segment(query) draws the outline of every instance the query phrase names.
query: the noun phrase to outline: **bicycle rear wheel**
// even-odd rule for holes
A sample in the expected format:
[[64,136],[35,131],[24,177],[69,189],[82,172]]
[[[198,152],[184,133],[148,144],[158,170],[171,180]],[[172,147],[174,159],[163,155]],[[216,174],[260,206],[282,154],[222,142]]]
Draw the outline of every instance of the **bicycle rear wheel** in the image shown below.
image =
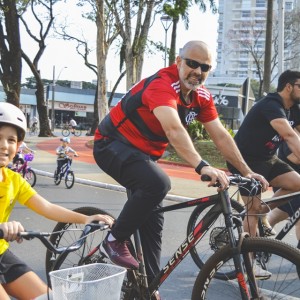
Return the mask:
[[[218,250],[223,246],[228,244],[229,238],[228,232],[226,228],[225,223],[224,217],[220,206],[219,214],[216,218],[214,224],[207,230],[205,234],[199,242],[190,251],[191,256],[196,265],[201,269],[207,260]],[[204,203],[197,206],[192,213],[188,222],[187,231],[188,236],[194,229],[196,225],[209,211],[217,202]],[[233,214],[237,214],[242,212],[244,208],[240,203],[232,199],[231,203]],[[235,276],[230,267],[228,271],[232,273],[225,273],[225,268],[222,269],[223,272],[217,272],[215,276],[220,279],[225,279]],[[235,230],[236,238],[238,238],[238,230]]]
[[25,172],[24,177],[26,180],[31,186],[32,187],[34,187],[36,183],[36,173],[31,169],[27,169]]
[[74,184],[75,180],[75,177],[73,171],[67,171],[67,173],[65,179],[65,184],[67,188],[68,189],[72,188]]
[[[267,270],[272,273],[271,277],[266,280],[255,280],[259,290],[259,299],[300,299],[300,281],[297,272],[296,267],[300,265],[300,251],[297,249],[281,241],[264,238],[245,238],[242,244],[240,255],[243,265],[248,265],[243,263],[246,258],[254,254],[256,259],[254,263]],[[224,265],[227,261],[232,260],[233,255],[236,250],[226,246],[213,255],[202,268],[195,282],[192,294],[192,300],[207,299],[215,299],[222,297],[222,300],[227,300],[241,299],[237,278],[225,281],[220,281],[215,277],[216,271],[221,272]],[[250,282],[251,274],[246,275],[246,284],[250,292],[250,286],[254,286],[254,282]]]

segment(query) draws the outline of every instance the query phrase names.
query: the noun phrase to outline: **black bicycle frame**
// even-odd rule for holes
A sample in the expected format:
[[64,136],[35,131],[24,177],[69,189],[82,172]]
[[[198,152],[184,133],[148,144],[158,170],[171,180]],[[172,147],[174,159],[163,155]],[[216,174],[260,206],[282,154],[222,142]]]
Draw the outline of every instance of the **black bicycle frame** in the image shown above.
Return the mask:
[[[156,209],[155,208],[155,212],[163,212],[172,211],[180,209],[189,207],[196,206],[202,203],[214,203],[214,205],[206,215],[196,225],[194,229],[181,244],[167,263],[161,270],[151,283],[149,289],[150,295],[160,287],[162,283],[166,280],[171,273],[179,264],[185,257],[189,253],[190,249],[194,246],[199,242],[206,232],[214,223],[219,215],[222,213],[225,215],[225,220],[231,220],[231,224],[228,224],[228,226],[232,226],[232,221],[231,217],[232,213],[229,194],[227,190],[225,190],[217,194],[191,200],[185,202],[172,205]],[[143,257],[142,249],[140,246],[136,247],[137,257],[139,258]],[[138,232],[137,235],[135,233],[135,238],[139,236]],[[147,282],[145,282],[146,288],[147,286]]]

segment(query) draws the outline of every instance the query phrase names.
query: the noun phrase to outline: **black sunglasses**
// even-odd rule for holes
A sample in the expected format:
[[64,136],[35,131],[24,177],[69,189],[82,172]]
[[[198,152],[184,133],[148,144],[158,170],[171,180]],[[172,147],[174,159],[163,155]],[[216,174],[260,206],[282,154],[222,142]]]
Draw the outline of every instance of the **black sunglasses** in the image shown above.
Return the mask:
[[186,65],[192,69],[196,69],[200,67],[202,72],[208,72],[210,70],[212,66],[207,64],[200,63],[194,60],[182,57],[182,59],[186,61]]

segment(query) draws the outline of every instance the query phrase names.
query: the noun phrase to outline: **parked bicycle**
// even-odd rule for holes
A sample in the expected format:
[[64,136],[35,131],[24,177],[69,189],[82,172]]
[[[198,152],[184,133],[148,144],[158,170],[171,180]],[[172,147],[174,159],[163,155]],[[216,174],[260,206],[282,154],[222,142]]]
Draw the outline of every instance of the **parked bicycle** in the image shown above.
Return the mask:
[[[62,135],[66,137],[70,135],[72,132],[72,127],[70,125],[66,124],[65,124],[62,129]],[[81,129],[77,126],[74,130],[74,133],[72,133],[76,136],[80,136],[82,133]]]
[[[222,255],[223,260],[210,272],[211,278],[205,277],[209,281],[218,270],[218,266],[223,267],[222,273],[228,274],[229,282],[235,282],[234,286],[238,291],[238,299],[263,299],[258,297],[261,293],[265,295],[265,291],[261,289],[261,282],[255,279],[253,268],[256,261],[251,259],[252,253],[261,253],[265,250],[269,255],[269,260],[262,267],[268,266],[272,271],[273,276],[267,281],[273,284],[272,289],[274,293],[300,297],[300,287],[296,267],[300,265],[300,251],[282,242],[264,238],[245,238],[243,234],[242,219],[239,213],[233,214],[231,203],[235,200],[230,200],[228,190],[224,190],[213,196],[204,197],[160,208],[156,211],[165,212],[172,211],[198,205],[206,202],[214,204],[212,208],[202,219],[197,221],[193,230],[189,232],[188,236],[179,246],[167,263],[153,281],[148,285],[143,259],[143,251],[138,230],[134,235],[132,241],[128,240],[129,249],[139,263],[139,270],[129,270],[123,284],[121,299],[149,300],[184,258],[197,243],[202,244],[202,238],[222,214],[225,221],[229,245],[225,247],[227,256]],[[46,252],[46,269],[48,273],[54,268],[62,269],[75,266],[98,262],[110,262],[101,249],[101,244],[107,233],[103,232],[86,239],[85,247],[81,248],[74,252],[58,255],[50,251]],[[49,238],[56,247],[70,244],[78,238],[66,231],[72,228],[80,229],[80,225],[68,223],[57,223],[53,232],[64,230],[60,233],[55,233]],[[259,184],[253,180],[233,175],[230,179],[231,185],[236,185],[248,183]],[[75,210],[81,213],[90,215],[104,211],[93,207],[82,207]],[[199,292],[198,281],[194,285],[193,299],[207,299]],[[287,280],[278,282],[276,275],[281,273],[283,265]],[[256,263],[262,263],[261,259]],[[207,286],[205,282],[201,286]],[[272,297],[266,299],[278,299]]]
[[[57,169],[55,170],[54,175],[54,181],[55,185],[59,185],[62,179],[64,179],[66,188],[68,189],[72,188],[75,182],[75,177],[74,172],[71,168],[72,161],[72,157],[68,155],[64,154],[64,158],[66,158],[66,163],[64,163],[60,169],[60,171],[57,175]],[[75,155],[74,155],[75,157],[77,156]]]
[[33,124],[29,129],[29,133],[32,137],[32,135],[37,135],[38,133],[38,126],[35,124]]
[[12,170],[21,174],[28,182],[32,187],[36,184],[36,174],[34,170],[28,165],[28,162],[31,162],[34,158],[34,154],[32,153],[26,153],[28,154],[20,155],[19,155],[15,162],[11,167]]

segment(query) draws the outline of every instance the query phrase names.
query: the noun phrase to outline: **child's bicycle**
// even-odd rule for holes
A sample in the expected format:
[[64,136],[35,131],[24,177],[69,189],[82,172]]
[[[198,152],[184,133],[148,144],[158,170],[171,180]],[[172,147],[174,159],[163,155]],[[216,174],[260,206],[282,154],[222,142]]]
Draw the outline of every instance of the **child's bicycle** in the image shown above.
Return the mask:
[[20,154],[19,156],[15,161],[14,165],[10,167],[12,168],[10,169],[21,174],[32,187],[36,184],[36,174],[32,168],[28,165],[28,162],[32,161],[34,158],[34,154],[32,153],[28,153],[23,155],[25,156],[23,158]]
[[[56,270],[55,267],[50,274],[47,274],[51,280],[52,294],[48,293],[48,299],[58,300],[65,299],[82,299],[105,300],[119,300],[121,291],[122,283],[127,269],[115,265],[95,263],[91,264],[62,270]],[[87,224],[81,232],[79,239],[75,243],[71,244],[67,247],[55,247],[48,239],[53,233],[29,231],[19,233],[19,236],[27,240],[37,238],[45,245],[47,249],[59,255],[64,255],[75,251],[83,246],[87,238],[90,234],[94,234],[98,231],[102,231],[108,228],[108,225],[101,223],[96,223],[94,224]],[[0,239],[3,238],[3,231],[0,229]]]
[[[204,273],[206,281],[199,283],[199,275],[193,289],[193,299],[211,299],[210,289],[210,282],[218,272],[223,276],[223,284],[230,286],[225,290],[229,298],[224,297],[224,299],[262,299],[263,294],[268,299],[277,299],[278,295],[285,295],[285,299],[300,298],[300,289],[299,280],[296,268],[300,266],[300,251],[293,247],[283,242],[265,238],[251,238],[243,233],[242,220],[239,213],[233,212],[231,203],[237,203],[230,199],[228,190],[224,190],[215,195],[191,200],[157,209],[158,212],[166,212],[209,203],[212,207],[209,212],[195,222],[190,220],[195,226],[188,234],[187,238],[182,242],[166,264],[152,282],[148,283],[144,265],[143,252],[138,229],[133,238],[133,242],[128,239],[128,246],[132,254],[139,262],[139,270],[128,270],[123,285],[121,299],[144,300],[156,299],[155,293],[172,272],[197,243],[201,244],[203,238],[209,230],[220,218],[225,219],[226,239],[223,245],[219,244],[220,250],[215,251],[222,259],[215,265],[216,257],[209,266],[210,274]],[[104,263],[110,261],[101,249],[101,244],[106,235],[105,231],[96,234],[86,239],[85,246],[74,252],[57,255],[51,251],[47,251],[46,258],[46,269],[49,273],[53,268],[61,269],[98,262]],[[55,233],[49,238],[55,247],[71,244],[79,238],[69,232],[70,228],[80,228],[79,224],[63,223],[57,223],[53,232],[64,230],[60,233]],[[257,264],[271,271],[273,276],[265,281],[255,279],[254,266]],[[251,184],[258,185],[256,181],[238,176],[230,176],[231,185]],[[91,215],[99,213],[107,213],[97,208],[91,207],[84,207],[74,210],[87,215]],[[261,252],[269,254],[269,261],[260,261],[259,256]],[[268,297],[271,290],[273,296]],[[256,259],[252,259],[253,254]],[[191,218],[195,217],[192,213]],[[210,296],[206,298],[207,293]]]
[[57,173],[57,169],[55,170],[54,175],[54,181],[55,185],[59,185],[62,179],[66,180],[65,181],[65,185],[67,189],[71,189],[73,186],[75,182],[75,176],[73,171],[71,168],[72,161],[72,157],[68,156],[69,155],[64,154],[64,159],[65,157],[66,161],[62,166],[60,169],[60,171],[58,175]]

